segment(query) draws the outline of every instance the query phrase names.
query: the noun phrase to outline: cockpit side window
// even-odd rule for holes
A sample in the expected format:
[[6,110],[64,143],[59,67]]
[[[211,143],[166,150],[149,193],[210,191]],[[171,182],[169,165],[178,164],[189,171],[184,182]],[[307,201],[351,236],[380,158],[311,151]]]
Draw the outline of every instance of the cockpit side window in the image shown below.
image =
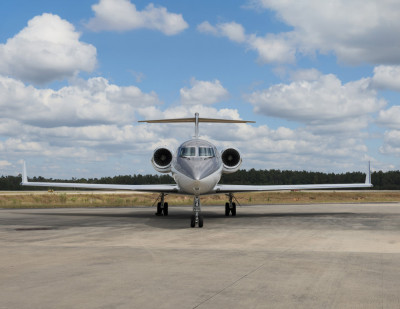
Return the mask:
[[202,157],[213,157],[215,156],[214,149],[210,147],[199,147],[199,156]]
[[190,157],[195,156],[196,148],[194,147],[182,147],[180,150],[180,157]]

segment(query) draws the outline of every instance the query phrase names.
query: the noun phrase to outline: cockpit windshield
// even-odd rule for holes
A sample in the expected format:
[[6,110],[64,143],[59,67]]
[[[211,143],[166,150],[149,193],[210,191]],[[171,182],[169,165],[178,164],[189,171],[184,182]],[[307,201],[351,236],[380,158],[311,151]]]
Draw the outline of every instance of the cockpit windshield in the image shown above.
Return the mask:
[[182,147],[180,150],[180,157],[190,157],[195,156],[196,153],[195,152],[196,148],[194,147]]
[[196,157],[194,156],[203,157],[215,157],[215,152],[213,148],[211,147],[207,147],[203,146],[201,147],[181,147],[179,152],[179,156],[182,157]]
[[215,156],[214,151],[214,149],[210,147],[199,147],[199,156],[202,157],[213,157]]

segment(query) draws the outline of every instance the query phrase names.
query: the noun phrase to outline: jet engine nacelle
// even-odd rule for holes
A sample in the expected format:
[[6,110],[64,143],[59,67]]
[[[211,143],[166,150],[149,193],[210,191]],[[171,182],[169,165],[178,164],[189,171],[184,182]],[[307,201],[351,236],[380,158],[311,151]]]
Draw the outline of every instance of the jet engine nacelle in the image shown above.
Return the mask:
[[169,173],[171,170],[171,164],[173,157],[173,156],[172,152],[168,149],[164,147],[160,147],[155,150],[152,157],[151,161],[153,166],[155,170],[161,173]]
[[223,173],[231,173],[236,172],[239,168],[242,162],[242,158],[240,153],[238,149],[232,148],[228,148],[224,150],[223,150],[221,154],[221,158],[223,163]]

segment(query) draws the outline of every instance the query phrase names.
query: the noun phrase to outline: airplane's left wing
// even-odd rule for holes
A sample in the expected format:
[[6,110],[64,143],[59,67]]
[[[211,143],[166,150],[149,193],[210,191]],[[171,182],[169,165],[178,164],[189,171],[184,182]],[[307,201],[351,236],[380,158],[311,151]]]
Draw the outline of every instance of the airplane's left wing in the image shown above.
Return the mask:
[[366,176],[365,183],[359,183],[337,184],[322,184],[288,185],[216,185],[213,191],[216,193],[225,193],[246,192],[269,191],[292,190],[305,190],[328,189],[338,189],[349,188],[347,189],[356,188],[368,188],[373,187],[371,181],[371,177],[370,166],[368,163],[368,170]]
[[318,184],[296,185],[258,185],[260,186],[252,185],[218,185],[212,190],[216,193],[233,193],[246,192],[269,191],[294,190],[305,190],[328,189],[338,189],[349,188],[347,189],[356,188],[369,188],[373,186],[372,184],[365,183],[354,183],[352,184]]
[[179,188],[176,184],[154,185],[125,185],[103,184],[97,184],[75,183],[64,183],[42,182],[29,182],[27,177],[25,161],[23,165],[23,169],[22,180],[21,185],[26,186],[49,187],[58,187],[67,188],[86,189],[109,190],[125,190],[146,192],[169,193],[179,193]]

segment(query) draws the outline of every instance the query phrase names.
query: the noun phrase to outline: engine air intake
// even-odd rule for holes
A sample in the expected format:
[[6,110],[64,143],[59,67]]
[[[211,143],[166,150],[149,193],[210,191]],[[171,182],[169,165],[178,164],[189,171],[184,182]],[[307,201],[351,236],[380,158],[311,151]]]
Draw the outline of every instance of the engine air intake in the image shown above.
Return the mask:
[[164,148],[159,148],[154,152],[153,159],[155,164],[161,167],[165,167],[169,165],[171,163],[172,159],[172,154],[168,149]]
[[231,167],[236,167],[241,161],[241,156],[238,150],[237,150],[233,148],[229,148],[225,150],[224,150],[221,156],[223,162],[226,166]]

